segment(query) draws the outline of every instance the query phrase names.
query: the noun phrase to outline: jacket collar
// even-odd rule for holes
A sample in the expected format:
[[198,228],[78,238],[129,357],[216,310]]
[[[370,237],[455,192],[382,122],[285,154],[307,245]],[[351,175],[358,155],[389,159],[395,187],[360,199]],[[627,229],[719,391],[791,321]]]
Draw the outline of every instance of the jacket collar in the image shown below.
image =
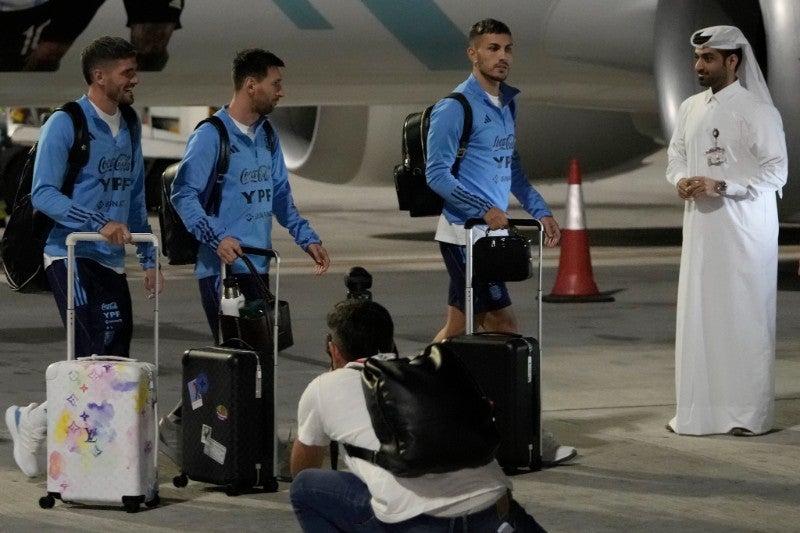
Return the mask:
[[[473,73],[470,75],[466,82],[465,91],[483,99],[488,103],[489,101],[486,92],[476,79]],[[500,83],[500,93],[503,106],[507,106],[512,99],[520,93],[518,89],[503,82]]]

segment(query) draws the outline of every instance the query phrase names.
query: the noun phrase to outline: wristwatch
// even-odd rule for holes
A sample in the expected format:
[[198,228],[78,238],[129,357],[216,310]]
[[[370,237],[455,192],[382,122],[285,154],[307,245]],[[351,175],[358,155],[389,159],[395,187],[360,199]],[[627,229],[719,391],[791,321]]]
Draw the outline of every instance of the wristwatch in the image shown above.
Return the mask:
[[727,185],[726,181],[722,180],[717,182],[715,186],[715,190],[718,194],[723,195],[724,195],[727,189]]

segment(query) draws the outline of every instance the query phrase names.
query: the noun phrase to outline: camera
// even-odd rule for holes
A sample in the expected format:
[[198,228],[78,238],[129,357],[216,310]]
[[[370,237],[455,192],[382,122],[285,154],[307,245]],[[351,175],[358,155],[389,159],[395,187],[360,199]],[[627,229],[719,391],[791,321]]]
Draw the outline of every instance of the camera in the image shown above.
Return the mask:
[[347,289],[347,299],[363,300],[372,301],[372,295],[370,289],[372,285],[372,277],[367,270],[359,266],[357,266],[350,269],[349,273],[344,277],[345,285]]

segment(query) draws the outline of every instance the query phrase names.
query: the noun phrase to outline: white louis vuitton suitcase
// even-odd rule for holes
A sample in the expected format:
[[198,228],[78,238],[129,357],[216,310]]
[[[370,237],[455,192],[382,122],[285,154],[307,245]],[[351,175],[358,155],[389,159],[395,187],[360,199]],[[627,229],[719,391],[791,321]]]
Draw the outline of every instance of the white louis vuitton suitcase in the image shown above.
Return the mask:
[[[136,512],[142,503],[149,507],[158,506],[157,444],[158,290],[154,299],[154,364],[124,357],[96,356],[74,359],[74,278],[72,272],[75,242],[86,240],[105,240],[99,233],[73,233],[67,237],[68,254],[67,329],[67,360],[53,363],[47,368],[47,494],[39,502],[42,508],[51,508],[57,500],[85,503],[114,503],[123,505],[128,512]],[[158,239],[151,234],[133,234],[134,242],[152,242],[158,251]]]

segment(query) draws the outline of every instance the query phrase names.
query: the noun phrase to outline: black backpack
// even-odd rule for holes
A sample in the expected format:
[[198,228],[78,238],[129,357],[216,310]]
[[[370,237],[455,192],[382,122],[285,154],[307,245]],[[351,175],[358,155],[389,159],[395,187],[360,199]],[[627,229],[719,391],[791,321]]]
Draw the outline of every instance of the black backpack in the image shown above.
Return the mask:
[[[54,221],[46,215],[32,207],[31,196],[35,159],[38,147],[38,141],[30,150],[22,170],[12,212],[0,244],[0,253],[3,263],[3,269],[10,287],[14,290],[22,292],[37,292],[51,290],[44,271],[43,252],[46,241],[54,225]],[[67,196],[71,196],[77,175],[89,159],[90,140],[86,118],[79,104],[73,100],[56,109],[66,112],[71,118],[74,128],[74,140],[68,155],[68,166],[61,192]],[[134,155],[140,138],[137,118],[135,112],[129,105],[119,105],[120,110],[131,132],[132,144]]]
[[[161,203],[159,211],[159,222],[161,229],[162,244],[161,248],[170,265],[184,265],[196,263],[199,243],[195,237],[187,228],[171,202],[172,185],[181,163],[177,162],[167,167],[161,176]],[[221,193],[224,176],[228,169],[230,160],[230,141],[224,122],[217,116],[213,115],[197,123],[195,130],[205,123],[210,123],[217,129],[220,139],[220,148],[215,167],[209,178],[207,187],[202,196],[206,197],[203,208],[207,214],[218,216],[221,200]],[[263,124],[270,152],[275,153],[275,134],[269,120],[265,119]]]
[[412,359],[402,358],[387,360],[372,358],[366,359],[362,373],[362,386],[373,427],[381,445],[379,450],[375,451],[344,443],[344,448],[350,456],[360,458],[388,470],[398,477],[416,477],[426,474],[447,472],[486,465],[493,460],[501,439],[495,424],[492,405],[457,354],[447,344],[435,344],[427,347],[422,354]]
[[[426,178],[427,142],[430,116],[433,105],[422,111],[409,114],[406,118],[403,125],[402,154],[403,162],[394,167],[394,178],[400,211],[408,211],[411,217],[437,216],[442,212],[443,199],[428,186]],[[454,92],[445,97],[454,99],[460,102],[464,110],[464,123],[461,137],[459,141],[459,149],[450,172],[457,177],[460,164],[467,150],[472,128],[472,108],[463,93]]]

